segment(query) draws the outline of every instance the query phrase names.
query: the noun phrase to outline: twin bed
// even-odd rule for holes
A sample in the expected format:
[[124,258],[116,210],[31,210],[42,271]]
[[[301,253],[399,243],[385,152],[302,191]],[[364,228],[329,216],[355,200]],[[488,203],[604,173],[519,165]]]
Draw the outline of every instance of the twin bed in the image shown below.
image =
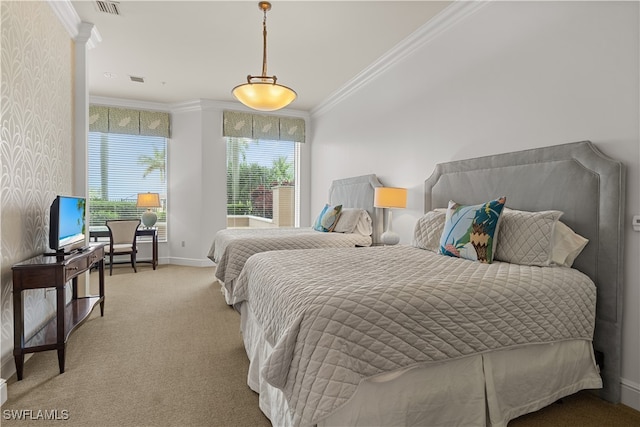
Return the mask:
[[[583,389],[600,389],[600,396],[615,403],[620,399],[620,350],[622,278],[622,238],[624,203],[624,170],[622,164],[608,158],[589,142],[582,142],[440,164],[425,182],[425,216],[418,221],[413,245],[356,248],[298,249],[257,253],[247,259],[233,286],[234,305],[240,310],[243,340],[250,363],[248,385],[259,394],[260,408],[277,426],[354,425],[506,426],[511,419],[543,407],[560,398]],[[504,215],[502,235],[498,231],[496,261],[490,264],[437,254],[439,236],[442,232],[442,215],[434,208],[446,208],[451,199],[462,205],[481,204],[504,194],[507,207],[525,212],[522,217],[535,219],[510,232]],[[562,211],[561,222],[589,241],[570,267],[549,265],[558,215],[546,212]],[[542,249],[533,244],[525,251],[526,242],[548,240]],[[548,251],[542,261],[528,255]]]
[[217,232],[207,257],[217,264],[215,275],[221,285],[227,303],[231,305],[235,303],[233,295],[234,284],[246,261],[251,255],[269,251],[291,249],[308,249],[350,247],[366,247],[378,241],[382,231],[382,216],[376,214],[374,203],[375,188],[383,186],[374,174],[334,180],[329,189],[329,204],[333,206],[341,205],[345,209],[365,212],[356,223],[345,232],[326,232],[316,231],[312,227],[298,228],[277,228],[227,229]]

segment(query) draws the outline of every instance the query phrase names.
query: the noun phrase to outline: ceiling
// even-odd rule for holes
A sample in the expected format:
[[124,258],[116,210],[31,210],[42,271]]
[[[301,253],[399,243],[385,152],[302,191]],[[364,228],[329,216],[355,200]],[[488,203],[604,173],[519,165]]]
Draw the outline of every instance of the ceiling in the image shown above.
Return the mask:
[[[174,104],[201,99],[232,101],[231,88],[246,81],[247,75],[260,75],[262,67],[262,13],[258,7],[258,1],[140,1],[120,0],[117,5],[120,15],[100,12],[94,0],[71,1],[82,21],[94,24],[102,40],[88,52],[89,95]],[[278,83],[291,87],[299,96],[290,106],[294,110],[311,111],[375,61],[446,7],[450,2],[424,1],[274,1],[267,15],[267,75],[277,75]],[[144,78],[144,83],[131,81],[131,76]]]

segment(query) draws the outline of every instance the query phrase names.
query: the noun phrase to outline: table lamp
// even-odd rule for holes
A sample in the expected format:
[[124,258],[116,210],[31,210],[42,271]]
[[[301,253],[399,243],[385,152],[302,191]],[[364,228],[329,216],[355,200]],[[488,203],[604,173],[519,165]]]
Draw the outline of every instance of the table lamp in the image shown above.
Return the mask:
[[150,209],[153,208],[157,208],[161,207],[160,198],[158,193],[138,193],[137,200],[136,208],[148,208],[142,215],[140,220],[145,227],[150,228],[154,226],[157,220],[157,214]]
[[392,231],[392,208],[405,208],[407,199],[407,189],[403,188],[385,187],[375,187],[374,203],[374,207],[388,209],[388,214],[386,230],[381,236],[382,243],[386,245],[394,245],[400,242],[400,236]]

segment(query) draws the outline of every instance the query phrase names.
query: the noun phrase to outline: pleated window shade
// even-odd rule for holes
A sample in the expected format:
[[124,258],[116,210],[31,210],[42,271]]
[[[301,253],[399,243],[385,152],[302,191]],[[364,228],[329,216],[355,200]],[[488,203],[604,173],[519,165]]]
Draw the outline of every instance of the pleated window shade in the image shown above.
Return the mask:
[[227,110],[223,112],[223,136],[227,137],[246,138],[258,140],[305,142],[305,121],[301,118],[254,114],[245,112],[233,111]]
[[139,110],[95,105],[90,105],[89,110],[89,132],[96,132],[134,135],[153,136],[157,136],[166,138],[170,138],[170,114],[165,112]]

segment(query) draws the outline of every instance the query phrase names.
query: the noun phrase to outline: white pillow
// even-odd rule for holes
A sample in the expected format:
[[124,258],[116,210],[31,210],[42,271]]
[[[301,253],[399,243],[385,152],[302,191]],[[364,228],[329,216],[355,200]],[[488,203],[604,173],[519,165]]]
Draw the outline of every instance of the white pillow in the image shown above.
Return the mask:
[[567,267],[571,267],[577,257],[587,244],[590,241],[576,233],[568,226],[559,220],[556,225],[553,239],[552,260],[553,264]]
[[360,234],[366,236],[370,236],[373,234],[373,230],[372,219],[367,211],[363,211],[357,224],[354,233]]
[[414,231],[413,246],[419,248],[429,250],[438,253],[440,245],[440,238],[444,228],[446,217],[445,210],[436,210],[425,213],[417,222]]
[[343,208],[341,214],[333,231],[335,232],[348,233],[353,233],[358,232],[359,234],[370,235],[372,234],[371,218],[366,210],[358,208]]

